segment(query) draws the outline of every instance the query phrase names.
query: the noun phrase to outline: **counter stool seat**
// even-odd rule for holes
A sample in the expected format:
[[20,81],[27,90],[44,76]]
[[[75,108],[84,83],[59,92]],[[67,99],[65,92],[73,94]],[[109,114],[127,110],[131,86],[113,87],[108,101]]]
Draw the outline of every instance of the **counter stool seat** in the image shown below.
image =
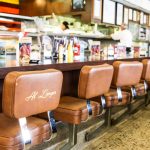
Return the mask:
[[[30,149],[31,146],[35,145],[40,144],[44,141],[50,140],[51,134],[56,132],[54,125],[55,121],[52,115],[52,111],[57,107],[59,103],[61,90],[62,82],[63,77],[61,72],[57,70],[51,69],[47,69],[49,70],[38,71],[16,72],[12,72],[8,73],[4,80],[3,93],[3,99],[2,103],[3,113],[0,114],[0,150],[17,150]],[[31,116],[39,114],[47,111],[49,121]]]
[[130,93],[122,91],[122,98],[123,99],[119,100],[117,91],[112,89],[107,93],[105,94],[104,95],[106,103],[106,107],[111,107],[125,105],[129,103],[130,103]]
[[[134,86],[136,92],[136,96],[144,96],[146,93],[145,87],[143,83],[139,83]],[[131,92],[130,93],[132,96],[131,90],[132,86],[125,86],[121,88],[123,89],[122,90],[127,92]]]
[[[112,80],[113,72],[113,68],[112,66],[107,64],[102,64],[104,65],[92,66],[83,66],[80,72],[78,86],[78,95],[77,99],[76,97],[65,96],[60,99],[60,102],[58,106],[54,111],[54,116],[56,120],[59,120],[68,123],[69,131],[69,139],[68,143],[61,148],[61,150],[70,150],[73,146],[77,144],[77,131],[78,125],[96,116],[104,115],[102,109],[104,109],[100,107],[101,100],[101,96],[105,93],[109,91],[110,85]],[[100,99],[99,102],[95,102],[90,99],[94,98],[99,96]]]
[[[106,111],[107,125],[109,128],[112,122],[112,116],[111,118],[112,113],[111,110],[113,106],[125,105],[128,109],[129,112],[130,111],[131,101],[131,92],[130,94],[131,89],[130,87],[134,85],[139,85],[135,87],[137,90],[137,92],[142,89],[143,89],[143,85],[142,87],[141,84],[139,84],[142,72],[143,66],[143,64],[139,62],[135,61],[132,62],[128,61],[116,61],[113,63],[114,71],[113,78],[112,80],[111,87],[117,91],[113,92],[108,92],[108,93],[104,95],[106,100]],[[127,111],[124,112],[116,118],[114,120],[118,122],[124,115]],[[127,87],[127,90],[124,90],[123,92],[123,87]],[[135,88],[134,90],[134,96],[135,94]]]
[[[61,98],[60,101],[58,108],[54,110],[54,116],[56,120],[60,120],[64,122],[75,124],[79,124],[83,121],[86,121],[88,119],[88,115],[87,102],[83,99],[76,98],[74,97],[65,96]],[[97,102],[95,102],[91,101],[92,115],[92,116],[96,116],[99,115],[100,109],[100,104]]]
[[[9,149],[14,150],[18,149],[23,149],[23,144],[21,134],[20,127],[17,119],[13,119],[5,116],[5,115],[1,113],[0,116],[0,149],[3,150],[7,150]],[[49,123],[46,121],[45,120],[33,117],[29,117],[28,119],[27,117],[28,127],[28,128],[31,134],[32,140],[32,145],[40,144],[47,139],[49,139],[51,131],[50,130]]]

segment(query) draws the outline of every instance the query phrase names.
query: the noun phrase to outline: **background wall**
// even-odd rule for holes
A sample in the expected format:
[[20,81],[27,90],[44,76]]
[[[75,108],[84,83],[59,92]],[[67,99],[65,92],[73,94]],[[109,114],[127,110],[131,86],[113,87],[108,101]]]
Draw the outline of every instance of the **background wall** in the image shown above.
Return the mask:
[[20,0],[20,15],[33,16],[50,15],[54,12],[57,15],[73,15],[77,17],[80,17],[82,21],[86,22],[90,22],[91,18],[91,0],[86,0],[86,4],[85,11],[72,11],[72,0],[39,0]]

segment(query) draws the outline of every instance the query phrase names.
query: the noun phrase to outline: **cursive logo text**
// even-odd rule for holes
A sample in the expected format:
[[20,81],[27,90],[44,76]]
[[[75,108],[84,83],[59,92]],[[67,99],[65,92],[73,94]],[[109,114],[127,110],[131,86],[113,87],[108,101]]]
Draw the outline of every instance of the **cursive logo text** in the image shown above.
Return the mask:
[[52,92],[47,89],[42,90],[41,92],[35,91],[33,91],[30,95],[25,98],[26,101],[30,101],[42,99],[48,99],[55,95],[56,95],[56,91],[52,91]]

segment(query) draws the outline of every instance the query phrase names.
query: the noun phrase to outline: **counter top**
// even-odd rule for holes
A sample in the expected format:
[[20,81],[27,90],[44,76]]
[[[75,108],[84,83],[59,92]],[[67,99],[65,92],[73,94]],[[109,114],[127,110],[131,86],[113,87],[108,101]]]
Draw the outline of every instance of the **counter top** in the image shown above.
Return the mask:
[[86,59],[82,61],[76,61],[68,63],[64,62],[60,62],[47,60],[43,61],[38,64],[28,64],[20,65],[15,61],[17,60],[0,60],[0,79],[3,79],[6,75],[8,72],[15,71],[20,71],[41,70],[45,69],[54,68],[63,71],[68,71],[79,70],[85,65],[99,65],[105,63],[111,64],[115,61],[118,60],[123,61],[140,61],[145,58],[146,58],[150,59],[150,57],[141,57],[139,58],[133,58],[115,59],[97,59],[99,60]]

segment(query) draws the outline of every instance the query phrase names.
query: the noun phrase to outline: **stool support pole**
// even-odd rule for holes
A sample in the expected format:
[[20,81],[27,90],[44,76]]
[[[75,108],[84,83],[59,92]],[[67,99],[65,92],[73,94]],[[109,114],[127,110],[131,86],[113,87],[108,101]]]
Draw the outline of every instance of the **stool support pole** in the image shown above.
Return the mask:
[[85,137],[85,141],[89,141],[93,139],[101,134],[102,134],[108,129],[105,127],[105,123],[103,121],[103,124],[97,128],[91,131],[86,132]]
[[108,129],[111,125],[111,108],[106,108],[106,115],[105,113],[106,117],[105,115],[105,122]]
[[24,145],[24,150],[28,150],[31,146],[31,136],[30,131],[29,131],[27,126],[27,122],[26,118],[20,118],[19,121],[19,126],[20,124],[22,138]]
[[149,97],[150,91],[148,90],[146,95],[145,98],[145,106],[149,106],[148,105],[150,101]]
[[78,125],[74,124],[68,124],[69,126],[69,139],[68,143],[61,148],[59,149],[62,150],[70,150],[73,146],[77,144],[77,133]]

